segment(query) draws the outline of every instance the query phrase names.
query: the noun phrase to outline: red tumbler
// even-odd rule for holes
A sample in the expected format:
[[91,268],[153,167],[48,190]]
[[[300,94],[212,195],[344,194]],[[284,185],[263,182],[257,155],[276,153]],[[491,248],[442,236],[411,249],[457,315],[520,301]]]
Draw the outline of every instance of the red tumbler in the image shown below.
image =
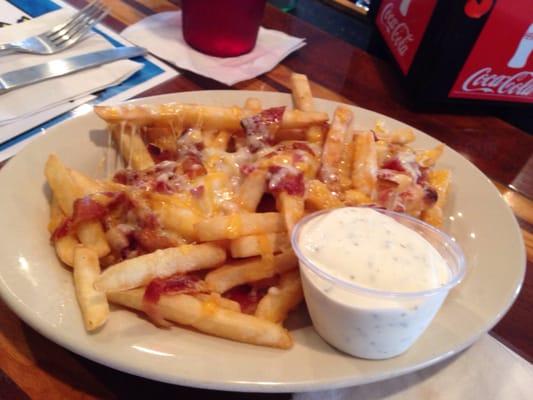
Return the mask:
[[241,55],[249,52],[254,48],[263,14],[266,0],[182,0],[183,36],[187,43],[194,48],[206,54],[221,57],[229,57]]

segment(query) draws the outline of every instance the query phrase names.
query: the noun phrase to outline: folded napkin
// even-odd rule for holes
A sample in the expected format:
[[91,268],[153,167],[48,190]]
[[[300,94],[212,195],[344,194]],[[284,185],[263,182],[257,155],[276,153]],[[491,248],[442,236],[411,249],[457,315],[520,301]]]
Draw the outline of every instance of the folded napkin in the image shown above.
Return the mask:
[[122,31],[121,35],[136,45],[144,47],[157,56],[168,61],[177,66],[194,72],[200,75],[211,78],[228,85],[232,85],[241,81],[253,78],[270,70],[289,54],[305,45],[304,39],[290,36],[282,32],[260,28],[255,48],[249,53],[238,57],[222,58],[205,55],[188,46],[182,35],[181,10],[177,12],[164,12],[150,16],[131,26]]
[[[32,115],[85,96],[89,94],[120,83],[142,68],[142,64],[127,60],[121,60],[98,67],[31,85],[0,95],[0,126],[12,123]],[[99,35],[91,34],[73,47],[69,49],[56,54],[47,56],[18,53],[2,56],[0,53],[0,74],[39,64],[53,60],[57,60],[114,47]],[[0,29],[0,43],[11,42],[41,33],[66,20],[76,10],[68,9],[61,9],[25,22]]]

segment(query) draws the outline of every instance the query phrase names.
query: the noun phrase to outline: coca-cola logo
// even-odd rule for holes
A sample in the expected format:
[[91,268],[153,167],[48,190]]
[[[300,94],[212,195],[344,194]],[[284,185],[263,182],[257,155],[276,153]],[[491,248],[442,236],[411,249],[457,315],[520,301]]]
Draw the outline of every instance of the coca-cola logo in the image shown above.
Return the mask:
[[528,96],[533,95],[533,71],[522,71],[512,75],[498,74],[493,72],[492,67],[485,67],[475,72],[465,79],[462,85],[462,90],[466,92],[477,92],[497,94],[521,96]]
[[403,56],[408,51],[409,43],[413,41],[414,37],[410,30],[408,25],[404,22],[400,22],[400,21],[393,11],[393,3],[388,3],[383,9],[380,20],[388,34],[389,34],[391,42],[399,54]]

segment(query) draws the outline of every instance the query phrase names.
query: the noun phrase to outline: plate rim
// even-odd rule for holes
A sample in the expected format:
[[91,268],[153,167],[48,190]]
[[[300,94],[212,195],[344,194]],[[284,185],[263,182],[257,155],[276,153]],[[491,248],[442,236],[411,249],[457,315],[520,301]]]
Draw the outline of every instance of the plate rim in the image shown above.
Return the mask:
[[[505,315],[513,305],[523,286],[526,270],[525,246],[518,222],[510,207],[502,200],[506,207],[506,212],[513,222],[513,228],[519,239],[521,273],[512,295],[506,305],[485,325],[487,328],[473,335],[469,339],[449,351],[417,364],[404,367],[392,372],[376,373],[373,378],[361,380],[357,376],[330,379],[326,382],[322,381],[302,380],[290,383],[285,382],[219,381],[207,381],[200,378],[185,378],[170,374],[155,374],[129,364],[123,360],[103,359],[86,349],[68,341],[67,335],[59,335],[48,325],[38,323],[42,319],[37,315],[24,313],[15,294],[11,292],[0,273],[0,297],[14,314],[39,333],[60,346],[76,354],[105,366],[130,374],[160,382],[204,389],[228,391],[267,393],[302,392],[339,388],[376,382],[392,378],[423,369],[449,358],[463,351],[474,343],[484,334],[490,331]],[[238,93],[244,98],[260,93],[261,95],[290,97],[290,93],[241,90],[200,90],[196,91],[177,92],[132,99],[122,103],[162,102],[176,101],[182,93],[206,95],[220,93]],[[338,105],[344,105],[390,119],[407,126],[430,137],[446,146],[446,151],[454,152],[466,162],[481,177],[486,179],[495,195],[501,197],[500,193],[490,179],[472,162],[445,143],[422,131],[406,123],[387,115],[352,104],[343,103],[338,101],[315,97],[315,99]],[[4,176],[15,165],[12,161],[22,159],[28,150],[33,148],[62,125],[74,122],[91,114],[92,108],[87,113],[79,114],[48,129],[24,148],[0,170],[0,177]]]

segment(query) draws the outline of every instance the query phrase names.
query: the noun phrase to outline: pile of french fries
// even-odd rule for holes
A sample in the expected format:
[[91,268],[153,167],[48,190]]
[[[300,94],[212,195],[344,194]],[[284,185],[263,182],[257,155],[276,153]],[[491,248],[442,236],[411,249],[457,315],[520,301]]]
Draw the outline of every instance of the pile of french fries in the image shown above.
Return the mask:
[[303,298],[297,259],[291,248],[289,236],[295,224],[307,213],[322,209],[351,205],[373,205],[407,212],[437,226],[442,222],[442,211],[450,180],[450,171],[432,169],[444,149],[414,150],[407,145],[415,138],[410,128],[390,132],[380,123],[368,131],[356,131],[350,126],[354,117],[349,108],[338,106],[330,122],[328,114],[315,109],[307,76],[294,73],[291,78],[294,109],[263,109],[259,99],[248,98],[243,107],[218,107],[184,104],[104,106],[95,107],[96,114],[107,122],[116,147],[128,167],[116,174],[114,179],[96,180],[66,166],[53,154],[45,165],[45,174],[52,193],[49,229],[58,258],[72,269],[77,296],[86,329],[92,331],[103,326],[109,315],[109,302],[146,313],[155,324],[166,327],[169,321],[213,335],[242,342],[286,349],[292,346],[292,338],[282,323]]

